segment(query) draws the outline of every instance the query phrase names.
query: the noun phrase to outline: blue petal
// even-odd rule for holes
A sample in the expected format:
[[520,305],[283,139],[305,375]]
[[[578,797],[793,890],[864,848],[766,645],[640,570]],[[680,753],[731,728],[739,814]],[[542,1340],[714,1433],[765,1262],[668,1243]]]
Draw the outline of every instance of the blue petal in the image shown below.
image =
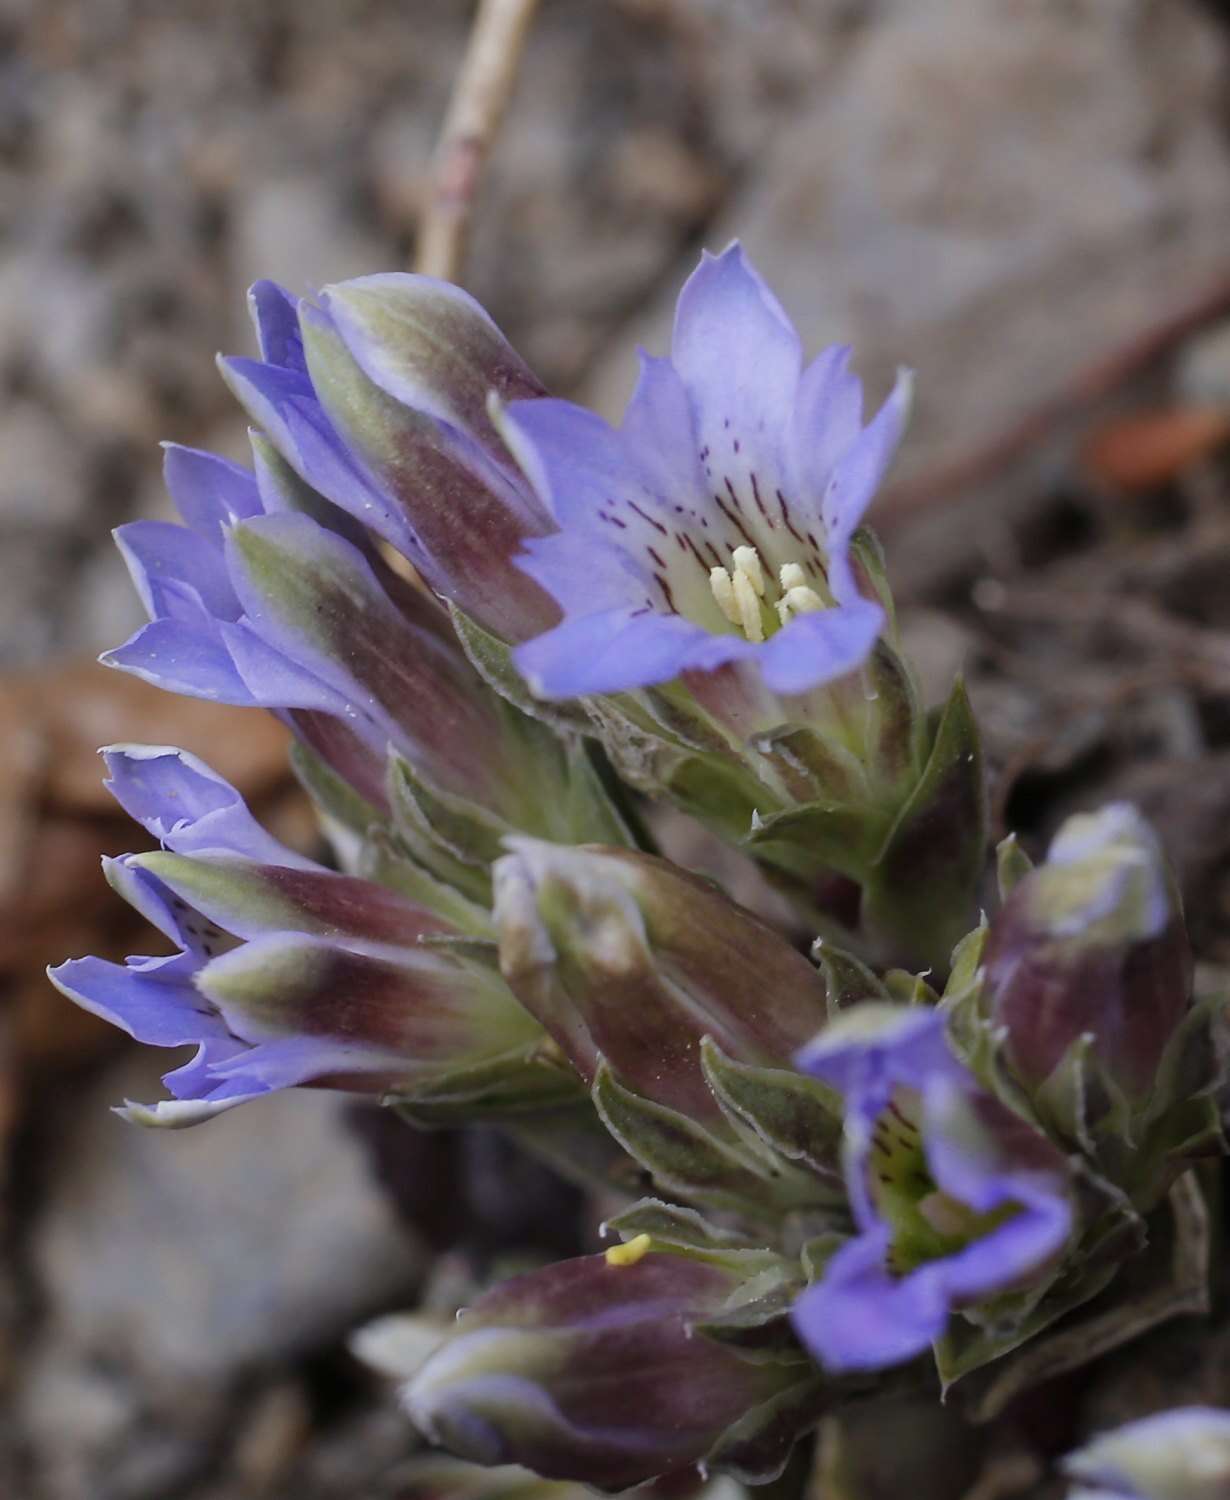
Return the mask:
[[892,391],[876,416],[840,459],[830,479],[824,496],[821,513],[830,550],[839,551],[855,531],[892,461],[906,425],[912,397],[913,376],[909,371],[900,370]]
[[735,637],[714,637],[680,617],[624,610],[609,610],[601,613],[569,618],[554,629],[514,650],[514,661],[536,694],[545,698],[566,698],[621,691],[673,679],[687,666],[689,654],[715,641],[728,640],[737,645]]
[[966,1076],[947,1046],[945,1015],[928,1007],[877,1007],[875,1028],[835,1026],[819,1034],[795,1059],[797,1067],[847,1096],[865,1092],[885,1101],[897,1085],[918,1089],[938,1076]]
[[48,971],[51,981],[67,997],[86,1010],[115,1025],[139,1041],[160,1046],[177,1046],[196,1043],[207,1037],[226,1038],[229,1034],[223,1021],[199,996],[183,963],[183,955],[156,958],[131,958],[124,966],[93,957],[70,960]]
[[869,600],[858,599],[850,603],[795,617],[763,646],[760,660],[764,680],[773,691],[785,695],[799,694],[843,676],[859,667],[871,652],[884,624],[884,611]]
[[639,350],[640,370],[638,381],[620,427],[622,437],[659,494],[671,500],[689,502],[705,491],[694,417],[687,389],[670,359],[655,358]]
[[239,615],[239,606],[226,571],[221,551],[203,544],[201,536],[186,527],[162,521],[144,520],[120,526],[114,534],[139,595],[151,619],[177,613],[182,593],[167,594],[167,582],[185,583],[201,603],[203,611],[216,618],[233,619]]
[[939,1263],[924,1268],[896,1279],[885,1269],[889,1238],[886,1227],[863,1234],[840,1249],[828,1263],[822,1281],[805,1291],[794,1304],[792,1320],[799,1338],[825,1367],[835,1372],[878,1369],[901,1363],[928,1349],[945,1328],[950,1306]]
[[143,627],[125,644],[100,656],[102,664],[129,672],[168,691],[243,706],[258,703],[237,669],[218,623],[203,618],[195,622],[173,619],[158,619]]
[[261,512],[261,503],[252,473],[216,454],[168,443],[164,447],[164,481],[183,522],[203,537],[215,541],[220,547],[224,526]]
[[269,364],[301,373],[307,373],[299,321],[299,299],[271,280],[259,280],[248,291],[249,309],[257,334],[261,358]]
[[736,243],[716,258],[707,253],[680,293],[672,341],[672,360],[690,395],[701,456],[716,476],[729,476],[736,491],[745,492],[750,474],[757,473],[765,498],[788,483],[787,439],[802,367],[801,342],[780,304]]
[[314,870],[320,867],[277,841],[255,821],[238,791],[193,754],[173,747],[114,745],[102,751],[109,775],[105,785],[125,811],[166,847],[180,854],[194,854],[206,850],[231,852],[261,862]]
[[825,350],[808,365],[800,380],[790,431],[790,467],[791,491],[814,515],[827,488],[838,461],[859,437],[861,430],[862,384],[849,368],[851,347],[836,345]]

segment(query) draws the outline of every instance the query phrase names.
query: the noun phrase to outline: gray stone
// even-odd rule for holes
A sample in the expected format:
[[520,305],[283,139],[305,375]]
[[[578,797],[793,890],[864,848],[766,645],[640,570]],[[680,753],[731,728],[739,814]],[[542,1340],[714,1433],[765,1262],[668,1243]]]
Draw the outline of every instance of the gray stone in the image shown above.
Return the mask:
[[107,1114],[107,1106],[122,1099],[158,1097],[157,1062],[150,1052],[125,1061],[78,1102],[50,1197],[33,1231],[32,1248],[55,1340],[160,1382],[218,1382],[249,1366],[272,1363],[336,1337],[368,1313],[410,1293],[422,1255],[371,1179],[360,1147],[341,1119],[342,1100],[325,1093],[297,1091],[245,1106],[191,1131],[146,1132]]
[[[949,510],[943,537],[915,527],[889,549],[899,588],[936,579],[936,568],[968,567],[989,518],[950,503],[976,486],[963,476],[969,461],[1064,391],[1093,363],[1132,340],[1224,274],[1224,248],[1230,228],[1230,159],[1212,104],[1227,60],[1226,34],[1195,7],[1087,0],[1051,7],[1010,0],[909,0],[857,34],[838,77],[812,94],[790,125],[776,134],[746,185],[704,239],[715,250],[739,235],[799,326],[809,348],[848,340],[874,399],[883,395],[898,362],[918,370],[915,416],[892,482],[900,497],[936,482]],[[648,315],[641,308],[583,393],[606,414],[617,415],[632,385],[636,343],[659,353],[667,346],[675,293],[693,257],[688,252]],[[1038,468],[1022,463],[1006,467],[1014,493],[1037,488]]]

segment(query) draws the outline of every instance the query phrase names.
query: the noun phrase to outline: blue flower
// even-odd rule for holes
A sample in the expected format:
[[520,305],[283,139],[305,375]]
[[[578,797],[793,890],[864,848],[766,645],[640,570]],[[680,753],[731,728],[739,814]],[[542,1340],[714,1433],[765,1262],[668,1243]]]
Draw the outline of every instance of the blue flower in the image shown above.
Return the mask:
[[794,1307],[795,1330],[818,1359],[831,1370],[875,1369],[908,1360],[943,1335],[951,1311],[1036,1282],[1050,1273],[1069,1239],[1073,1218],[1063,1158],[1044,1136],[981,1090],[947,1049],[944,1017],[935,1011],[865,1003],[842,1016],[798,1057],[799,1067],[845,1095],[845,1165],[848,1193],[859,1234],[830,1259],[822,1279],[799,1298]]
[[754,663],[771,692],[796,695],[851,672],[867,658],[885,622],[882,608],[860,590],[849,543],[895,452],[907,414],[911,378],[905,372],[871,424],[861,426],[861,384],[848,368],[850,349],[832,346],[804,368],[800,340],[778,302],[736,244],[716,258],[706,255],[679,297],[670,359],[642,356],[640,381],[619,429],[567,401],[544,399],[509,403],[501,430],[560,530],[527,539],[520,564],[561,606],[563,621],[516,650],[515,661],[538,694],[551,698],[623,691],[741,662]]
[[422,947],[422,939],[456,936],[452,924],[379,884],[329,871],[278,843],[255,822],[236,790],[189,753],[170,748],[127,746],[106,750],[110,789],[122,806],[164,845],[163,850],[104,861],[112,886],[176,946],[168,957],[132,957],[123,966],[94,957],[67,961],[50,974],[66,996],[144,1042],[166,1047],[197,1046],[196,1056],[164,1078],[174,1098],[155,1106],[130,1105],[122,1112],[144,1123],[188,1125],[270,1091],[301,1084],[406,1095],[453,1070],[518,1058],[535,1047],[542,1033],[497,977],[443,947]]

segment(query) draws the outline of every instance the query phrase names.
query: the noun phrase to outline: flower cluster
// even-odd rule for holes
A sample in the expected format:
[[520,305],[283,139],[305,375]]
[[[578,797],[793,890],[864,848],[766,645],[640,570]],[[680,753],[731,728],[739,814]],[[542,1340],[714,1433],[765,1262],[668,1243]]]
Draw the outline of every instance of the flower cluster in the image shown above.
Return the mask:
[[[479,305],[457,288],[410,275],[367,276],[300,300],[267,283],[251,293],[261,359],[224,359],[222,373],[252,420],[252,469],[172,446],[165,475],[183,523],[137,522],[118,535],[150,622],[104,660],[172,690],[276,713],[330,849],[311,860],[260,829],[231,785],[175,748],[118,746],[105,751],[111,792],[162,848],[106,861],[107,878],[173,945],[168,956],[70,960],[52,973],[62,991],[146,1043],[197,1050],[165,1078],[172,1098],[122,1111],[144,1125],[189,1125],[278,1088],[301,1085],[372,1093],[421,1125],[493,1119],[603,1184],[619,1244],[485,1290],[429,1357],[400,1364],[410,1415],[429,1439],[464,1458],[616,1490],[699,1464],[755,1484],[779,1476],[798,1437],[885,1389],[880,1372],[903,1365],[946,1390],[993,1366],[1005,1390],[1071,1365],[1075,1328],[1099,1351],[1145,1326],[1115,1291],[1151,1242],[1178,1247],[1169,1264],[1205,1263],[1194,1159],[1223,1150],[1221,1004],[1196,989],[1178,896],[1154,833],[1120,804],[1064,823],[1036,869],[1012,840],[1001,846],[996,914],[980,922],[987,849],[978,733],[961,685],[929,711],[898,635],[881,554],[861,520],[903,434],[911,379],[904,373],[869,422],[845,347],[808,362],[781,307],[737,246],[703,261],[681,293],[669,358],[648,358],[620,427],[548,395]],[[732,901],[715,879],[664,860],[653,842],[659,804],[670,802],[756,861],[793,904],[794,924],[773,925]],[[1199,1300],[1190,1289],[1152,1299],[1159,1318]],[[1110,1473],[1096,1444],[1074,1474]]]

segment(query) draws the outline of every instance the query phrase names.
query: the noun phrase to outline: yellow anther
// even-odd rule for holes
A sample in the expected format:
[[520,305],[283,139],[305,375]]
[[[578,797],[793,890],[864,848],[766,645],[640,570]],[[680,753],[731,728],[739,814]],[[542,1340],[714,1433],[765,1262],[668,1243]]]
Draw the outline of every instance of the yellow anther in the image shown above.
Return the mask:
[[824,602],[816,591],[806,586],[796,586],[788,590],[783,600],[789,607],[793,613],[807,613],[819,611],[825,608]]
[[734,587],[729,573],[723,567],[713,567],[710,572],[709,578],[712,593],[724,617],[732,624],[739,626],[741,622],[740,612],[735,596]]
[[642,1233],[625,1243],[607,1249],[605,1253],[606,1263],[612,1267],[623,1268],[637,1264],[652,1248],[652,1237],[647,1233]]
[[750,546],[742,546],[734,549],[732,556],[736,576],[741,574],[746,576],[757,597],[763,598],[766,586],[763,569],[757,550]]
[[773,601],[765,597],[769,590],[763,565],[755,546],[741,546],[733,550],[730,568],[713,567],[709,574],[711,590],[724,618],[739,629],[749,641],[759,643],[765,640],[765,622],[761,602],[772,603],[781,625],[786,625],[796,614],[813,612],[826,608],[823,599],[807,582],[807,573],[802,565],[794,561],[781,566],[778,576],[782,596]]
[[748,640],[754,642],[764,641],[764,631],[760,611],[760,602],[751,579],[746,572],[740,570],[735,572],[732,583],[735,600],[739,613],[739,622]]

